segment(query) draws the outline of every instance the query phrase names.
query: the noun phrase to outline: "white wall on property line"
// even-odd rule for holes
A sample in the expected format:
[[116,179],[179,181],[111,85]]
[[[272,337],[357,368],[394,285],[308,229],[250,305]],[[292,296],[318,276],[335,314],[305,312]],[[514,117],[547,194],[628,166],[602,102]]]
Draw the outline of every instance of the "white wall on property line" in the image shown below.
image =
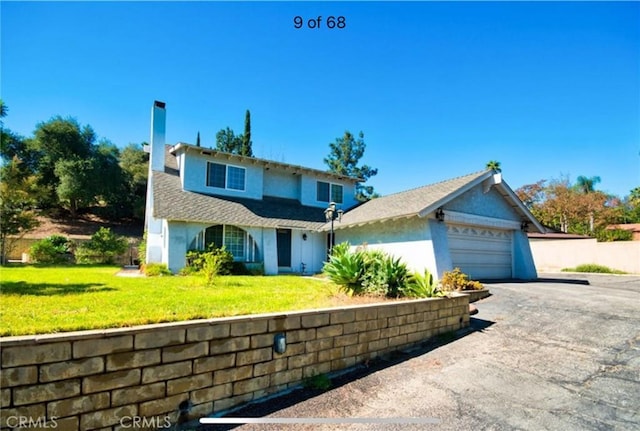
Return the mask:
[[640,241],[598,242],[594,239],[541,240],[532,239],[530,243],[532,254],[538,271],[545,272],[557,272],[564,268],[569,268],[584,264],[592,263],[606,266],[610,268],[632,273],[640,273]]

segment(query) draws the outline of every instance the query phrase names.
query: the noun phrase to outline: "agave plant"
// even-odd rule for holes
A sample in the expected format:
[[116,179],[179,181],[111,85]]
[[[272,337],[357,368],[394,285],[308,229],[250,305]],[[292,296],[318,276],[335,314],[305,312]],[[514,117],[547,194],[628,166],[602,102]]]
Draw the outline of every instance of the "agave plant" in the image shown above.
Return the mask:
[[415,272],[411,275],[407,284],[403,290],[404,296],[415,297],[440,297],[445,295],[446,293],[440,290],[432,275],[426,268],[423,274]]
[[348,293],[353,295],[357,295],[363,293],[362,279],[365,269],[363,252],[350,253],[350,245],[347,243],[342,243],[333,247],[332,253],[328,262],[324,263],[323,272],[328,276],[330,280],[339,285]]
[[395,259],[387,255],[383,262],[382,270],[386,281],[388,291],[387,292],[387,297],[396,297],[405,296],[402,290],[407,284],[410,274],[406,264],[401,262],[400,258]]

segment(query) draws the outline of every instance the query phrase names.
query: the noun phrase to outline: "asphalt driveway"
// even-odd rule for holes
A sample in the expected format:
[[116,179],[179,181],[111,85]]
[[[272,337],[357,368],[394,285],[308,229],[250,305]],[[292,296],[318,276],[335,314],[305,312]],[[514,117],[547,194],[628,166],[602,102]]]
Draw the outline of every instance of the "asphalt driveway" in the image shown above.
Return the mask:
[[242,425],[237,430],[307,429],[312,430],[480,430],[640,430],[640,277],[624,276],[543,275],[540,281],[533,283],[498,283],[488,285],[493,296],[476,303],[479,313],[473,317],[471,330],[436,346],[432,345],[406,355],[400,362],[381,365],[377,370],[361,370],[364,374],[352,378],[331,390],[283,408],[280,401],[271,401],[271,417],[294,418],[303,417],[348,418],[435,418],[439,424],[420,424]]

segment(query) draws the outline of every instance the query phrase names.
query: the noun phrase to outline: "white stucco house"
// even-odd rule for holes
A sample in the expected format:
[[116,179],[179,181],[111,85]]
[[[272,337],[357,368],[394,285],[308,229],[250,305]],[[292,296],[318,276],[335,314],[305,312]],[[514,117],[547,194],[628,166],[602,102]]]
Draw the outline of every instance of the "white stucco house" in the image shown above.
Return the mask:
[[326,259],[330,238],[330,224],[326,222],[325,210],[331,201],[344,212],[341,220],[334,223],[335,243],[347,241],[354,245],[382,249],[406,262],[410,268],[420,271],[426,268],[439,275],[457,266],[476,279],[518,278],[533,279],[537,276],[526,232],[542,232],[543,228],[502,179],[501,174],[486,170],[419,188],[382,197],[360,205],[354,197],[359,179],[290,164],[221,152],[180,142],[172,146],[165,144],[166,104],[157,101],[153,104],[149,174],[145,226],[147,234],[147,262],[165,263],[175,273],[186,265],[186,251],[193,249],[202,249],[212,242],[219,246],[224,245],[234,256],[235,260],[262,267],[266,274],[320,272]]

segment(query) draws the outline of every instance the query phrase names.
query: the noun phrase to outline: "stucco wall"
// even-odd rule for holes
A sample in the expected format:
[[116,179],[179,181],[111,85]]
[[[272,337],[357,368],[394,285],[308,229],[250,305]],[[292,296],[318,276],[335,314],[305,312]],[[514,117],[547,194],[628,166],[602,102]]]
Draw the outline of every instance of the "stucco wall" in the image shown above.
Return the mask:
[[[307,377],[341,370],[386,353],[419,343],[435,335],[468,326],[468,295],[451,297],[299,312],[152,325],[133,328],[37,336],[0,338],[1,358],[1,428],[21,418],[66,431],[83,430],[112,430],[130,428],[134,418],[160,426],[177,422],[180,403],[191,403],[186,419],[194,419],[297,386]],[[273,351],[274,335],[285,333],[288,348],[282,355]]]
[[[230,161],[193,153],[189,152],[185,157],[184,170],[180,172],[183,177],[183,188],[190,191],[234,197],[257,199],[262,199],[263,185],[263,172],[262,167],[258,166],[238,163],[234,161]],[[245,182],[245,190],[243,191],[211,187],[206,186],[207,165],[207,161],[233,166],[241,167],[246,169]]]
[[[323,263],[326,259],[326,234],[307,230],[292,230],[292,272],[302,273],[302,264],[304,264],[304,273],[308,274],[319,273],[322,269]],[[303,238],[306,234],[306,240]]]
[[354,247],[366,244],[369,249],[379,249],[397,258],[401,258],[411,270],[422,272],[427,267],[432,273],[436,273],[436,259],[428,219],[415,217],[404,219],[372,224],[351,228],[336,231],[336,244],[347,241]]
[[510,205],[505,200],[499,192],[492,188],[485,194],[481,184],[469,190],[443,206],[446,215],[446,210],[453,210],[476,215],[516,221],[520,221],[520,217]]
[[564,268],[576,267],[581,264],[595,263],[619,270],[632,273],[640,273],[640,242],[634,241],[608,242],[599,243],[594,239],[573,239],[569,240],[531,240],[530,243],[534,261],[538,271],[557,272]]
[[290,172],[281,171],[273,169],[264,171],[263,192],[264,196],[270,196],[300,200],[301,180],[301,175],[294,175]]
[[526,233],[520,230],[515,230],[513,236],[513,277],[524,280],[532,280],[537,278],[537,272],[536,265]]
[[341,184],[343,187],[343,203],[336,206],[340,209],[346,210],[354,206],[357,202],[355,198],[355,185],[351,182],[341,181],[333,179],[313,177],[308,175],[303,175],[301,179],[301,193],[300,200],[303,205],[317,207],[326,208],[329,204],[326,202],[317,201],[317,182],[322,181],[337,184]]

